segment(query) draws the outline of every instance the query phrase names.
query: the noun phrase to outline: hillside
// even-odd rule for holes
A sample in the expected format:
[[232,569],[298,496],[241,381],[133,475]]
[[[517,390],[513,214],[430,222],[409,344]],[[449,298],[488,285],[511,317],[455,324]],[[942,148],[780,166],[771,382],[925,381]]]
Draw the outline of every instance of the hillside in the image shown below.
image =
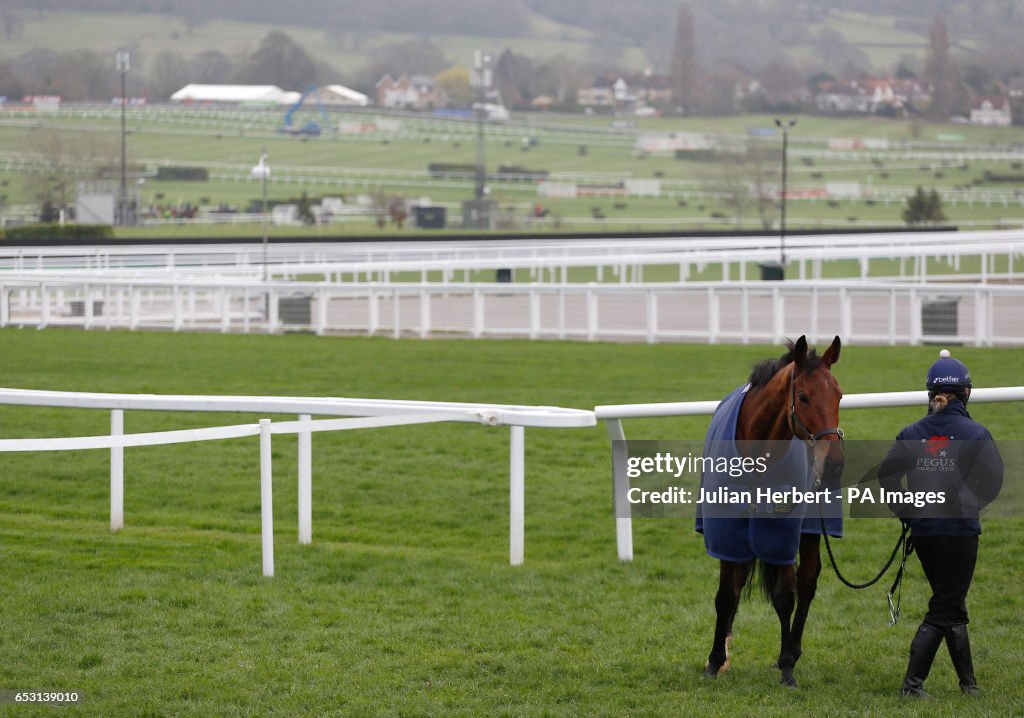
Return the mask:
[[[287,4],[262,0],[239,3],[217,0],[10,0],[2,5],[5,39],[0,51],[7,58],[36,46],[59,50],[88,46],[99,50],[126,43],[143,47],[151,56],[163,48],[195,53],[213,47],[225,52],[244,52],[252,48],[270,27],[283,28],[303,41],[309,51],[342,72],[352,72],[375,46],[408,40],[428,40],[443,48],[450,60],[465,62],[474,46],[508,47],[535,58],[560,54],[585,63],[632,68],[667,69],[679,0],[639,0],[629,3],[606,0],[394,0],[384,3],[367,3],[357,0],[296,0]],[[1018,62],[1015,37],[1024,29],[1024,5],[1014,0],[910,0],[897,4],[873,0],[759,0],[691,0],[697,29],[699,60],[704,63],[733,62],[752,68],[773,60],[826,65],[849,62],[865,69],[889,69],[905,55],[920,59],[924,51],[928,23],[936,11],[947,17],[955,52],[968,59],[981,57],[997,46],[1005,62]]]

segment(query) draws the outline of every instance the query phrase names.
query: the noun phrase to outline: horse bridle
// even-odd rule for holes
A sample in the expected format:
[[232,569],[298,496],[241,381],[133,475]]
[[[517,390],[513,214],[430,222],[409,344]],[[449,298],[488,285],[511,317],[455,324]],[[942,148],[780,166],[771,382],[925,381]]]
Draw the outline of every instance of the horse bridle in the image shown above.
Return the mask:
[[[826,436],[834,434],[838,436],[842,442],[845,435],[842,429],[838,426],[824,429],[816,433],[812,433],[797,416],[796,407],[795,374],[795,364],[791,372],[791,391],[790,422],[792,433],[806,443],[809,447],[813,447],[817,441]],[[798,429],[805,435],[801,437]]]

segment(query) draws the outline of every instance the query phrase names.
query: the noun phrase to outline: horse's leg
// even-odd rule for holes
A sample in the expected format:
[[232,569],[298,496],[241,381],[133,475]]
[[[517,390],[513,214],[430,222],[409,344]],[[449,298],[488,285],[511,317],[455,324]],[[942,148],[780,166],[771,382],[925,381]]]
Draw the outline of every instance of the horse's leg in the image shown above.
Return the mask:
[[720,578],[718,591],[715,598],[716,616],[716,624],[713,645],[705,667],[705,676],[713,678],[720,672],[728,669],[728,640],[731,636],[733,620],[737,610],[742,589],[749,568],[749,564],[720,561]]
[[796,688],[797,683],[793,675],[795,660],[793,649],[791,629],[791,620],[796,600],[796,574],[793,565],[785,566],[763,564],[766,584],[770,589],[771,599],[779,619],[781,632],[780,653],[777,665],[781,672],[781,684]]
[[799,564],[796,571],[797,593],[797,602],[791,630],[792,649],[794,658],[794,663],[799,660],[802,653],[802,637],[810,605],[814,598],[819,576],[822,566],[820,558],[820,534],[801,534]]

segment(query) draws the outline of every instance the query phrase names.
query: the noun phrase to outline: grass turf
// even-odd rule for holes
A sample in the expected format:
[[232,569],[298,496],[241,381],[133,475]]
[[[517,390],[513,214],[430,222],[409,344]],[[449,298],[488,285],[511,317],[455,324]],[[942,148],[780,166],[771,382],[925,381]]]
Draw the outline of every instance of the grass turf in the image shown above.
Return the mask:
[[[874,715],[899,711],[908,715],[1011,715],[1024,710],[1021,684],[1019,518],[988,521],[971,601],[976,665],[984,693],[976,702],[959,697],[948,658],[940,654],[928,684],[939,700],[926,705],[895,699],[909,640],[929,594],[916,560],[905,587],[904,621],[888,628],[883,587],[853,593],[824,573],[797,672],[802,688],[793,692],[776,685],[777,621],[767,603],[745,601],[738,616],[733,671],[714,683],[699,678],[711,638],[717,568],[686,521],[635,521],[636,560],[615,561],[608,446],[603,429],[527,432],[526,565],[507,566],[507,430],[446,425],[317,435],[314,441],[314,544],[299,547],[295,540],[294,439],[275,438],[276,579],[260,578],[258,455],[255,439],[126,451],[126,529],[114,536],[107,531],[107,461],[103,452],[3,455],[0,477],[0,592],[4,597],[0,687],[83,691],[87,701],[68,714],[92,715],[744,715]],[[587,408],[596,404],[717,398],[742,381],[754,360],[777,353],[768,347],[443,341],[402,342],[374,339],[2,330],[7,387],[128,392],[319,395],[554,404]],[[915,388],[936,349],[849,346],[835,370],[847,393]],[[104,412],[0,407],[4,438],[103,433],[109,422]],[[893,524],[853,521],[838,548],[845,570],[857,580],[876,570],[896,535]],[[1016,350],[963,349],[955,353],[968,362],[978,385],[1018,384],[1024,362]],[[842,421],[850,437],[885,439],[921,413],[913,408],[846,412]],[[126,417],[127,431],[204,426],[257,417],[133,412]],[[630,438],[700,438],[707,418],[626,422]],[[1021,439],[1019,406],[989,404],[973,411],[1001,439]],[[48,714],[48,708],[0,707],[17,715]]]

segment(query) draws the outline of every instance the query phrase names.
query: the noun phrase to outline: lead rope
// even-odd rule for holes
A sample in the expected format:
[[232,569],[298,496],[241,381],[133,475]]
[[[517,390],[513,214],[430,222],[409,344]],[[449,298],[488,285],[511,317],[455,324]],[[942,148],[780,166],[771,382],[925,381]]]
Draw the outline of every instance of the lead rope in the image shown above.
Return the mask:
[[[821,528],[830,562],[837,577],[847,587],[857,590],[868,588],[876,583],[884,576],[895,560],[901,548],[904,548],[904,556],[895,582],[889,592],[890,600],[890,605],[892,605],[891,599],[892,593],[898,589],[902,578],[906,561],[913,549],[911,542],[907,541],[908,526],[903,523],[901,533],[888,560],[876,576],[867,582],[859,584],[854,583],[845,578],[841,572],[835,559],[826,529],[824,518],[819,508],[819,516]],[[897,597],[896,615],[898,618],[898,605],[899,597]]]
[[[904,540],[904,549],[902,561],[894,581],[887,594],[890,616],[890,621],[889,625],[895,625],[899,618],[901,610],[901,602],[902,580],[905,573],[905,568],[907,560],[914,550],[914,545],[911,539]],[[893,597],[894,592],[897,596],[894,604]],[[904,531],[906,531],[906,524],[904,524]]]

